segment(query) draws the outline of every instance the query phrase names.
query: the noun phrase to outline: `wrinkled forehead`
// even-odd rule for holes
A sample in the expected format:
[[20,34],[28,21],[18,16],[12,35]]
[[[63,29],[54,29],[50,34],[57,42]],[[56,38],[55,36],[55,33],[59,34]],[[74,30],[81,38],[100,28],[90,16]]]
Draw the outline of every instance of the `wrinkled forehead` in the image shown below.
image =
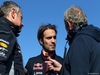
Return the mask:
[[21,11],[17,12],[22,16],[22,12]]

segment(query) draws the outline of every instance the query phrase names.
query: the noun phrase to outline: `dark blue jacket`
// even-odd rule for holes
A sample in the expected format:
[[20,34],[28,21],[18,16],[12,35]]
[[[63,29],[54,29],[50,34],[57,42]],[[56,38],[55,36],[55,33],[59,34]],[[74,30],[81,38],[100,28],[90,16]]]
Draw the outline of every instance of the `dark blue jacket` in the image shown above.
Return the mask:
[[[27,63],[25,68],[27,69],[28,73],[25,74],[28,75],[46,75],[46,73],[50,73],[47,75],[59,75],[57,72],[51,71],[50,70],[46,71],[47,68],[48,70],[46,63],[45,64],[45,59],[43,58],[47,58],[43,56],[41,52],[41,54],[35,57],[29,58],[28,62]],[[61,63],[62,65],[62,61],[63,59],[59,56],[55,54],[53,57],[53,59],[54,59]]]
[[0,18],[0,75],[24,75],[24,71],[23,66],[22,56],[19,44],[18,44],[15,34],[16,36],[16,32],[12,29],[12,26],[16,26],[14,24],[5,18]]
[[89,25],[87,26],[82,28],[82,30],[78,32],[72,41],[70,45],[66,59],[66,63],[65,64],[66,68],[68,71],[70,75],[99,75],[100,73],[100,29],[96,27],[93,26],[93,25]]

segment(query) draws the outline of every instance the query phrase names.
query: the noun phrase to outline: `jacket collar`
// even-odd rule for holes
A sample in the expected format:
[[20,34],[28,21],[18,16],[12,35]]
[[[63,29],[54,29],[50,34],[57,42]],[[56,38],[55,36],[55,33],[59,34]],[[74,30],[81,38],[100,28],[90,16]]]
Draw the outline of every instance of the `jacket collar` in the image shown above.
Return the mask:
[[44,61],[48,60],[48,57],[52,57],[50,58],[54,59],[56,54],[55,55],[55,51],[54,51],[50,53],[51,52],[46,52],[42,50],[41,53],[41,55]]

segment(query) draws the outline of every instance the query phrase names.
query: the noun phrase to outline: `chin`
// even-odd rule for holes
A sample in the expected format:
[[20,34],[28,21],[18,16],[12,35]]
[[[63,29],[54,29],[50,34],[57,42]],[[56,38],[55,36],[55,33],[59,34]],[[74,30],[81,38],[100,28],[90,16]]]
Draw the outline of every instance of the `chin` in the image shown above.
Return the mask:
[[47,51],[50,53],[55,53],[55,50],[49,50],[51,51]]

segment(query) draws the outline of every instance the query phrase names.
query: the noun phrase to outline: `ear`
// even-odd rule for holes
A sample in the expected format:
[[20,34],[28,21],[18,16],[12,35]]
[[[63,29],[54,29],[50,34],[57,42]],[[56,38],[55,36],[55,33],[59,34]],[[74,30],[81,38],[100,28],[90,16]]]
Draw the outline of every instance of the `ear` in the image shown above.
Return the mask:
[[73,27],[72,22],[68,21],[67,22],[66,26],[67,24],[66,28],[67,30],[71,30]]
[[66,31],[70,30],[70,22],[69,21],[65,21],[64,20],[65,24]]
[[67,21],[68,24],[68,28],[71,29],[72,27],[72,25],[70,21]]
[[11,16],[14,20],[16,16],[16,14],[15,9],[13,7],[11,10]]
[[41,45],[43,44],[43,40],[41,38],[39,41]]

